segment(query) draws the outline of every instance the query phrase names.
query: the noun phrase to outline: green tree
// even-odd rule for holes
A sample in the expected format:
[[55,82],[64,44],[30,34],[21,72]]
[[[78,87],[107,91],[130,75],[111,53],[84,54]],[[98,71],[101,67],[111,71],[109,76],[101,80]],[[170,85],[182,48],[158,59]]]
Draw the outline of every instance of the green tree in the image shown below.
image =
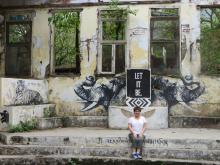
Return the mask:
[[73,11],[61,11],[54,13],[52,17],[49,18],[49,23],[53,23],[55,32],[54,39],[54,46],[55,62],[55,66],[59,67],[60,66],[64,67],[68,66],[72,65],[71,66],[75,67],[76,63],[76,58],[79,52],[79,24],[80,26],[79,12]]
[[215,74],[220,74],[220,8],[207,8],[202,10],[201,15],[201,56],[202,68],[202,72],[208,74],[212,74],[217,75]]

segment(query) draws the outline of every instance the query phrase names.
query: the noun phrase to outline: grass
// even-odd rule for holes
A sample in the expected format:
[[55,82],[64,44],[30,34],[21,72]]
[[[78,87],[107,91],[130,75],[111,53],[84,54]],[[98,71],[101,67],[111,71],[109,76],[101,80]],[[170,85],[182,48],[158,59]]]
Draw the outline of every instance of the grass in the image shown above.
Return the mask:
[[35,119],[31,119],[33,120],[29,120],[24,122],[20,121],[20,123],[16,125],[9,125],[9,130],[7,131],[11,133],[20,132],[27,132],[37,128],[37,120]]

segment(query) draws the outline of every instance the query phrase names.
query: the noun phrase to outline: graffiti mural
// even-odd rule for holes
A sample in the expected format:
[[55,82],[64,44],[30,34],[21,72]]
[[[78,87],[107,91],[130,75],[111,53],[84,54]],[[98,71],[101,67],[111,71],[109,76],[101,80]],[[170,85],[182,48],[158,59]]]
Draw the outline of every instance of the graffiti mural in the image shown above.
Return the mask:
[[[200,82],[196,81],[193,80],[193,76],[192,75],[188,75],[182,78],[181,77],[182,84],[174,83],[170,82],[169,80],[165,79],[162,77],[152,77],[152,101],[154,101],[157,97],[161,97],[165,99],[167,103],[168,107],[169,110],[170,108],[170,107],[179,103],[188,108],[188,109],[195,110],[193,109],[186,104],[196,99],[201,95],[203,94],[205,90],[205,86]],[[155,92],[157,90],[160,92]]]
[[17,81],[16,94],[14,104],[17,105],[26,105],[35,104],[33,105],[41,104],[43,103],[43,99],[40,94],[40,93],[34,90],[31,90],[26,87],[25,82],[26,81],[20,80]]
[[[151,98],[152,103],[157,100],[161,101],[165,101],[169,109],[176,104],[180,104],[187,108],[191,110],[197,111],[186,104],[193,101],[203,94],[205,90],[205,86],[201,82],[195,81],[191,75],[188,75],[180,79],[182,83],[174,83],[169,81],[169,80],[162,77],[156,76],[151,76],[151,83],[152,87]],[[80,111],[87,111],[92,109],[100,105],[102,105],[107,110],[109,106],[112,99],[114,99],[125,85],[126,80],[124,77],[118,78],[114,78],[108,82],[110,84],[98,84],[93,76],[87,76],[85,80],[78,84],[74,90],[77,95],[83,100],[85,100],[87,105]]]
[[86,108],[81,109],[82,112],[91,110],[92,109],[100,105],[101,105],[106,109],[104,110],[108,110],[108,108],[112,99],[113,99],[119,94],[120,90],[124,87],[126,83],[125,78],[119,78],[121,77],[114,78],[111,80],[110,80],[108,84],[100,84],[96,83],[96,79],[92,76],[87,76],[85,81],[84,81],[77,85],[75,89],[74,90],[77,95],[83,100],[87,101],[88,105],[84,107]]
[[3,122],[8,123],[9,119],[9,115],[8,111],[4,110],[3,112],[0,112],[1,123],[5,123]]

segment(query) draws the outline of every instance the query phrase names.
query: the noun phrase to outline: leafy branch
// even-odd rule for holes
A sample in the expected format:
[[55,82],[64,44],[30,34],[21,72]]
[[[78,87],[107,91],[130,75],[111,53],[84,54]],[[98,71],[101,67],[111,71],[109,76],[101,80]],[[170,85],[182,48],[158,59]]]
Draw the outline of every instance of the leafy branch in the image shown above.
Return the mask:
[[[136,15],[137,11],[138,10],[133,10],[129,7],[131,6],[127,6],[126,8],[119,7],[119,0],[111,0],[109,7],[110,10],[121,11],[123,11],[123,15],[126,16],[129,14]],[[118,13],[117,11],[116,14]]]

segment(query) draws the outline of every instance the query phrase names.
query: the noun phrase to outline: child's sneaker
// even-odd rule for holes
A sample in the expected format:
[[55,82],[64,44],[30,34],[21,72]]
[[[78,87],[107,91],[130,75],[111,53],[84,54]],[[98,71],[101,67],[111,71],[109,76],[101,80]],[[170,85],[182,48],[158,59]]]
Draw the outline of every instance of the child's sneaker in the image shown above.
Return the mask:
[[131,158],[138,159],[138,157],[136,153],[133,153],[132,156],[133,157]]
[[138,153],[136,154],[137,158],[138,159],[142,159],[142,155],[141,157],[140,153]]

